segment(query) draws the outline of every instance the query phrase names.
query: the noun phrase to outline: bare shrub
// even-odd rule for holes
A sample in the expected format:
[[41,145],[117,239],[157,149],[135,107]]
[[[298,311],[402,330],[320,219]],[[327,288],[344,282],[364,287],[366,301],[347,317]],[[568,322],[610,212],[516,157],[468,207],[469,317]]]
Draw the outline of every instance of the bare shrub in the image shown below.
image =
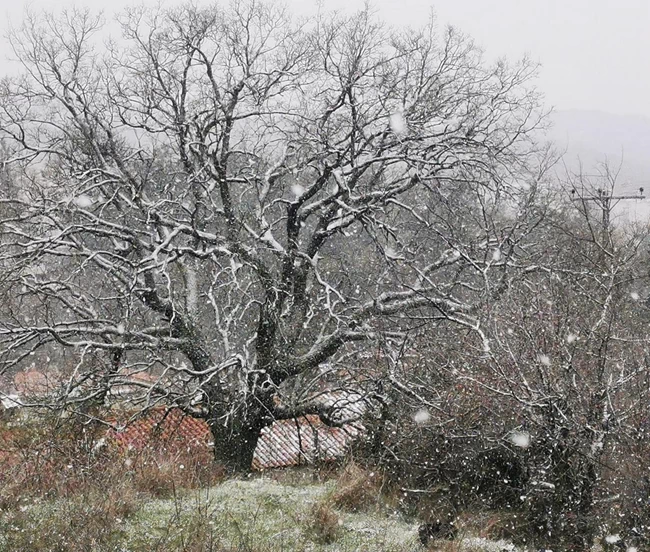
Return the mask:
[[195,450],[174,452],[167,449],[159,450],[148,448],[140,451],[125,453],[120,460],[125,470],[133,480],[135,487],[141,492],[157,498],[169,498],[179,489],[193,489],[212,486],[217,484],[225,479],[225,471],[223,467],[215,463],[208,450],[203,454],[198,454]]
[[327,501],[321,501],[313,506],[310,511],[310,515],[309,522],[311,526],[311,534],[314,541],[321,544],[330,544],[336,541],[340,533],[341,527],[340,519],[337,513],[331,507]]
[[354,462],[350,462],[345,467],[336,482],[336,486],[329,499],[333,506],[340,509],[353,512],[366,510],[377,504],[381,491],[382,478],[376,473],[367,471]]
[[458,524],[463,530],[477,535],[482,538],[493,540],[521,540],[521,536],[529,533],[528,523],[525,516],[521,512],[497,511],[488,511],[469,514],[463,518],[458,520]]
[[135,492],[127,486],[118,486],[107,493],[96,490],[78,495],[70,499],[60,499],[51,504],[18,509],[0,519],[0,530],[6,550],[22,550],[36,552],[64,551],[69,552],[86,552],[90,550],[117,550],[124,533],[124,521],[139,510],[140,502]]
[[100,429],[77,418],[32,413],[28,419],[21,422],[13,422],[11,426],[5,426],[2,441],[2,454],[0,458],[0,494],[8,505],[12,488],[23,497],[55,498],[59,497],[74,496],[89,486],[98,486],[112,479],[111,451],[99,452],[95,447]]

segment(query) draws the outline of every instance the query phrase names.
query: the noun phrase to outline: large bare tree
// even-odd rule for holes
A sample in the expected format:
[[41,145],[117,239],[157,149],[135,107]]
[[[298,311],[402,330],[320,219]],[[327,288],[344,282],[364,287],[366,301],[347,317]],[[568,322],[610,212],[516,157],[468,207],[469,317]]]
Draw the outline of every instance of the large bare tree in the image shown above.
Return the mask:
[[[233,469],[248,469],[261,428],[278,419],[316,413],[328,424],[342,424],[352,411],[324,399],[323,390],[339,388],[361,394],[381,391],[366,384],[377,379],[377,366],[368,372],[370,347],[398,345],[407,326],[440,319],[476,332],[489,349],[479,313],[523,269],[517,261],[518,247],[539,217],[533,201],[547,161],[533,138],[542,121],[538,96],[529,85],[536,69],[527,62],[488,64],[471,41],[451,28],[439,32],[432,21],[420,30],[394,31],[383,26],[366,10],[352,17],[324,16],[298,23],[274,5],[253,1],[223,6],[128,10],[120,19],[121,39],[101,44],[101,19],[85,11],[30,18],[12,36],[13,50],[25,68],[22,77],[3,81],[0,93],[0,134],[19,192],[3,196],[1,259],[14,299],[5,303],[0,329],[3,371],[49,354],[49,370],[68,370],[56,398],[69,406],[105,401],[109,391],[140,384],[142,404],[171,403],[207,420],[214,435],[216,457]],[[134,377],[146,371],[154,381]]]

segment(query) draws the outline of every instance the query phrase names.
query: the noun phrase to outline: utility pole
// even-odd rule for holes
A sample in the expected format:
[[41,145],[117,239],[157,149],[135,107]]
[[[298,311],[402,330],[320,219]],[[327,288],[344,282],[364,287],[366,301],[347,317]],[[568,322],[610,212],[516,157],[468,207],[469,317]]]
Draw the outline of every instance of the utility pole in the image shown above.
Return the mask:
[[575,188],[571,190],[571,200],[575,202],[581,202],[586,209],[586,202],[595,202],[601,208],[602,214],[603,247],[606,245],[610,223],[610,215],[612,208],[622,200],[641,200],[645,199],[644,192],[644,188],[640,186],[638,194],[626,195],[614,195],[613,188],[609,191],[599,188],[596,190],[596,194],[589,197],[576,197],[577,192]]

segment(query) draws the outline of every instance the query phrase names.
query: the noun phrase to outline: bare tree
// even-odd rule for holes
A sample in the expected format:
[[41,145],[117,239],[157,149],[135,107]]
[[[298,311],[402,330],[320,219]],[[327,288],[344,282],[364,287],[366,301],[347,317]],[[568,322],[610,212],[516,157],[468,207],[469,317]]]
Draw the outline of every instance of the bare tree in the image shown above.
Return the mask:
[[639,481],[643,465],[647,464],[647,404],[650,379],[647,296],[650,284],[647,274],[648,227],[615,223],[616,172],[606,168],[598,182],[583,176],[573,177],[555,198],[552,192],[539,206],[547,211],[538,226],[519,246],[527,253],[525,273],[490,305],[484,330],[491,344],[489,352],[481,354],[481,343],[474,334],[453,340],[439,329],[436,335],[424,327],[394,366],[400,381],[407,384],[397,390],[373,453],[406,485],[422,494],[444,486],[454,509],[478,507],[515,512],[514,536],[556,549],[591,550],[596,535],[618,534],[631,546],[645,544],[648,525],[648,485]]
[[[97,43],[102,21],[88,12],[63,13],[60,17],[30,18],[12,37],[13,48],[26,70],[21,78],[3,81],[0,97],[0,133],[13,148],[3,163],[20,167],[31,185],[3,202],[20,215],[3,219],[2,262],[11,267],[13,290],[25,307],[4,314],[0,330],[3,370],[10,370],[42,351],[70,351],[73,360],[57,399],[70,406],[106,399],[107,393],[127,384],[142,386],[142,404],[170,403],[207,420],[216,439],[216,457],[233,469],[249,469],[260,430],[274,420],[313,413],[329,424],[343,424],[350,410],[322,399],[326,387],[368,394],[367,351],[379,343],[389,352],[409,325],[444,320],[485,337],[478,312],[518,274],[517,249],[538,216],[531,207],[546,167],[545,154],[533,137],[543,120],[535,91],[528,85],[535,69],[528,62],[487,64],[472,42],[451,28],[438,35],[433,21],[419,31],[389,31],[365,11],[352,17],[320,16],[313,22],[295,22],[277,6],[258,2],[236,2],[229,8],[131,9],[120,18],[122,40],[102,46]],[[133,379],[139,372],[153,374],[155,382]]]
[[524,496],[535,531],[548,543],[562,543],[574,550],[590,550],[597,531],[607,527],[612,534],[624,529],[612,510],[630,510],[634,501],[624,490],[627,467],[641,461],[631,453],[645,415],[650,371],[648,361],[649,343],[645,329],[648,313],[642,298],[647,295],[648,283],[643,254],[648,238],[648,228],[614,223],[616,172],[606,168],[598,184],[581,175],[570,180],[565,200],[547,220],[546,246],[540,249],[546,269],[523,281],[519,289],[505,296],[493,318],[494,356],[485,365],[482,379],[469,374],[463,375],[510,404],[521,426],[513,428],[514,435],[525,434],[529,481]]

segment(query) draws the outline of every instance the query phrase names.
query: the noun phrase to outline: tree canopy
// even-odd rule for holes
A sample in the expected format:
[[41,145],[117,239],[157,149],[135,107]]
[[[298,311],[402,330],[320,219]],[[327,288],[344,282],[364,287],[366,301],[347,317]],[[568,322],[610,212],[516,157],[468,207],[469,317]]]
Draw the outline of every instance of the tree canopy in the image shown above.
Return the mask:
[[547,151],[536,143],[536,132],[544,122],[539,97],[531,83],[536,69],[529,61],[488,63],[473,42],[452,28],[439,30],[433,20],[418,30],[393,30],[379,23],[368,9],[353,16],[322,15],[311,21],[295,21],[278,6],[261,2],[237,2],[224,6],[127,10],[119,19],[122,38],[101,44],[102,19],[88,11],[65,12],[57,17],[33,17],[11,35],[14,52],[25,68],[20,78],[3,80],[0,90],[0,134],[6,171],[15,187],[3,189],[0,252],[6,301],[0,319],[0,350],[3,370],[58,354],[48,369],[62,372],[58,400],[70,406],[103,402],[118,386],[138,385],[140,404],[167,402],[207,420],[220,446],[220,459],[233,468],[248,469],[259,431],[274,420],[311,413],[334,425],[345,421],[345,408],[323,400],[323,390],[342,389],[365,399],[380,396],[372,350],[389,360],[410,328],[429,323],[458,325],[478,335],[486,351],[491,347],[484,331],[485,306],[532,266],[527,238],[543,215],[536,200],[548,166]]

